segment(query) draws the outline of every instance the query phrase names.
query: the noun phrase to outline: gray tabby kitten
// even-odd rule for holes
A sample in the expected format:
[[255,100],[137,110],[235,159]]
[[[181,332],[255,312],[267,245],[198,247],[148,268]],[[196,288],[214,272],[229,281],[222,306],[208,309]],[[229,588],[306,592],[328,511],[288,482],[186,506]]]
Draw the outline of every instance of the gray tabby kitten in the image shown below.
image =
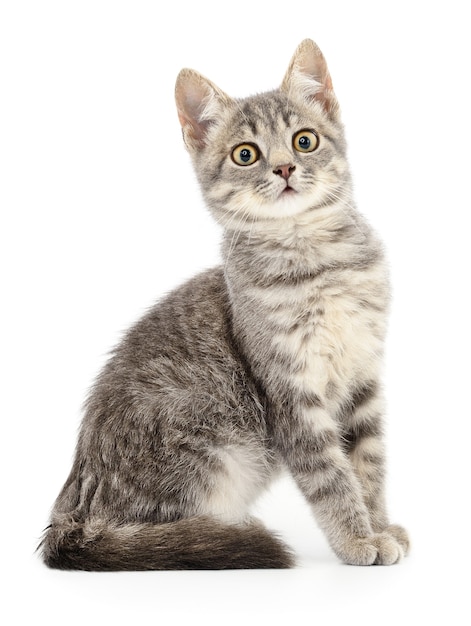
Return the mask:
[[384,502],[384,457],[381,439],[383,403],[379,379],[388,304],[388,280],[381,244],[353,205],[345,142],[338,106],[324,58],[314,42],[305,39],[297,49],[280,89],[245,99],[232,99],[194,70],[182,69],[176,83],[176,101],[184,138],[210,211],[224,228],[223,266],[200,274],[166,297],[129,331],[102,372],[88,399],[72,471],[56,502],[40,548],[46,565],[56,568],[94,570],[284,568],[295,564],[290,550],[249,513],[251,505],[284,467],[289,471],[309,503],[335,554],[347,564],[396,564],[409,549],[405,530],[389,523]]

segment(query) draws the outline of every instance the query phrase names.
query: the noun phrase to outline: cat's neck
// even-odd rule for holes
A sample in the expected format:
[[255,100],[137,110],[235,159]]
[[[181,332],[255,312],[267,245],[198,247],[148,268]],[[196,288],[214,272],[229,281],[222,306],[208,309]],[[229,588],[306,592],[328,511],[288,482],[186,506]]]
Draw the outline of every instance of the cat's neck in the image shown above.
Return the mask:
[[223,243],[223,254],[228,278],[237,282],[262,283],[266,284],[302,280],[311,275],[315,275],[327,268],[343,265],[361,263],[376,247],[373,234],[369,226],[359,214],[349,205],[316,209],[303,215],[284,219],[259,221],[251,224],[240,230],[226,230]]

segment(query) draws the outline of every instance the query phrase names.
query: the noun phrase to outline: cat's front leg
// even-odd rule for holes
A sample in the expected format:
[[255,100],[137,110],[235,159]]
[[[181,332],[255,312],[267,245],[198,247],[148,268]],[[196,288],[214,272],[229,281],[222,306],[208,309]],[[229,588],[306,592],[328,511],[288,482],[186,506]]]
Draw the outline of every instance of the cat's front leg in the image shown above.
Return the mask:
[[275,431],[276,444],[298,485],[313,509],[315,515],[333,550],[342,561],[353,565],[392,564],[400,560],[403,554],[402,546],[387,532],[374,532],[370,520],[370,514],[363,498],[361,485],[343,448],[337,423],[322,406],[303,407],[299,414],[277,420]]
[[369,512],[372,527],[375,532],[386,531],[397,540],[406,555],[409,549],[409,540],[406,532],[402,527],[389,524],[386,508],[384,484],[385,472],[385,457],[383,439],[382,417],[384,404],[380,384],[370,381],[358,385],[351,395],[349,401],[343,406],[338,418],[343,428],[343,436],[344,446],[356,475],[360,483],[364,500]]

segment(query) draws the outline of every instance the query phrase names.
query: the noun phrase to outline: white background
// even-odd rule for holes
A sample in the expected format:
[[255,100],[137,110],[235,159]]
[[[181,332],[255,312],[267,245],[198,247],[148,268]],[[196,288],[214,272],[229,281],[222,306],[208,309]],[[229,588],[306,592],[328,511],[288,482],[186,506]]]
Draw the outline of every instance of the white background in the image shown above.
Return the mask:
[[[0,610],[9,624],[137,624],[152,623],[341,624],[423,624],[434,617],[448,624],[470,624],[468,601],[470,555],[468,506],[470,469],[470,279],[470,52],[467,4],[461,1],[341,2],[337,0],[247,1],[243,2],[39,1],[4,0],[0,5],[1,383],[1,498],[3,597]],[[389,502],[393,519],[410,528],[413,552],[402,564],[388,568],[355,568],[342,565],[334,558],[299,495],[285,479],[257,507],[260,515],[295,547],[300,557],[300,568],[291,571],[175,572],[101,574],[50,572],[33,554],[53,502],[69,471],[84,394],[121,332],[160,296],[199,270],[219,262],[219,232],[205,211],[181,138],[173,100],[174,79],[182,66],[196,67],[234,97],[277,87],[297,44],[305,37],[315,38],[327,58],[346,124],[358,205],[387,242],[394,290],[385,376],[388,401]]]

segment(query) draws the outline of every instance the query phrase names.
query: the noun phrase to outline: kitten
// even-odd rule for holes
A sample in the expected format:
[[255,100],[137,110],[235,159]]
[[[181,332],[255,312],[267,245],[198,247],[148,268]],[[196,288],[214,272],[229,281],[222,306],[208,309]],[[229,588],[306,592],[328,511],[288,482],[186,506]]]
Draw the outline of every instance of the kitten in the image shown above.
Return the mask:
[[388,304],[388,280],[381,244],[354,207],[343,130],[329,73],[323,55],[313,42],[305,39],[297,49],[279,90],[235,101],[194,70],[182,69],[176,84],[176,104],[185,139],[209,210],[224,228],[223,265],[200,274],[166,297],[129,331],[105,367],[89,395],[72,470],[54,506],[51,522],[40,545],[45,563],[54,568],[95,570],[283,568],[294,565],[292,551],[249,514],[251,505],[283,468],[287,468],[309,503],[335,554],[347,564],[395,564],[408,550],[408,538],[403,528],[389,524],[384,501],[384,463],[381,420],[383,405],[379,376]]

